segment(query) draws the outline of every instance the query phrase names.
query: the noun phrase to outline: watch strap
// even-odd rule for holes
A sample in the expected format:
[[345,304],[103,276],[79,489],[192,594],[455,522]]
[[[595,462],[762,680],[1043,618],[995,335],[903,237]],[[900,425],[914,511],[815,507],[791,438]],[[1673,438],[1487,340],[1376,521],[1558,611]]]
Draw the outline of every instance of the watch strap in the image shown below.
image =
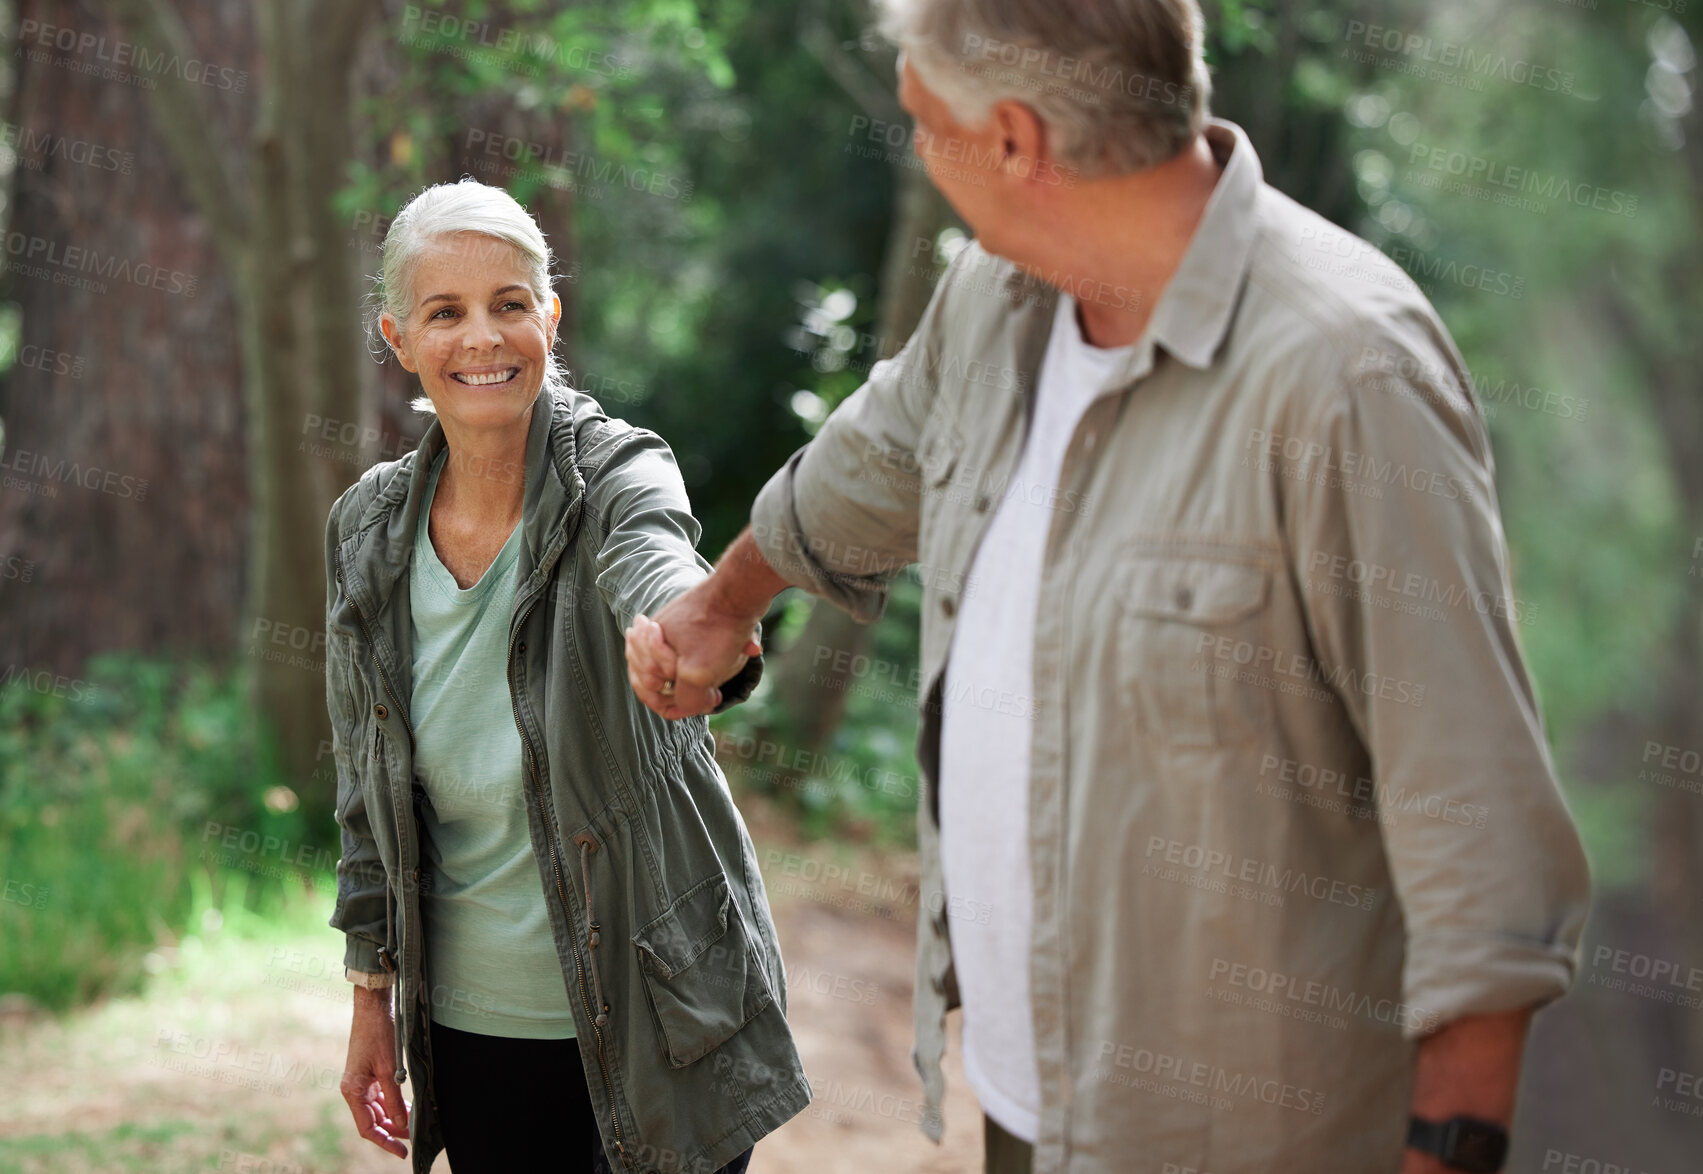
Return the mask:
[[1407,1147],[1434,1156],[1443,1157],[1446,1151],[1447,1123],[1431,1121],[1415,1116],[1410,1118],[1409,1130],[1406,1143]]
[[345,976],[348,981],[369,990],[385,989],[393,985],[394,977],[391,973],[373,973],[360,971],[345,967]]

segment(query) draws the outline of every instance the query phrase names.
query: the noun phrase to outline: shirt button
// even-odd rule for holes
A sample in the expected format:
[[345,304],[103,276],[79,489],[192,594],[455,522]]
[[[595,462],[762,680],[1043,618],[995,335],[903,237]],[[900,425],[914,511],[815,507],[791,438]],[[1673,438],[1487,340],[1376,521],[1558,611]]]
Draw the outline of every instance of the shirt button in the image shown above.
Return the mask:
[[990,507],[991,501],[988,495],[982,494],[977,497],[974,504],[976,511],[980,513],[985,513]]
[[387,707],[381,703],[374,706],[374,716],[380,720],[387,719],[388,713]]
[[1086,451],[1092,451],[1097,443],[1097,431],[1092,429],[1085,434],[1083,443]]
[[955,600],[950,596],[943,596],[941,602],[941,607],[944,615],[950,618],[954,616],[956,611],[956,607]]
[[517,645],[517,650],[522,653],[525,652],[527,647],[526,642],[522,641]]
[[1193,599],[1192,589],[1185,586],[1179,588],[1176,592],[1174,599],[1179,610],[1187,611],[1192,607]]

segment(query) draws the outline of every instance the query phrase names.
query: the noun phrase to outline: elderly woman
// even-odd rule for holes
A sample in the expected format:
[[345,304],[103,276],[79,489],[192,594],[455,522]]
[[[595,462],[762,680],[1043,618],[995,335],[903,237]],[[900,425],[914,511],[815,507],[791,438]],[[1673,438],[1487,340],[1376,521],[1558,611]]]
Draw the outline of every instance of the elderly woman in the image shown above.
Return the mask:
[[[570,388],[552,356],[561,303],[552,295],[547,242],[529,214],[502,190],[467,180],[426,189],[395,217],[383,245],[379,324],[386,344],[421,384],[434,419],[415,452],[371,468],[332,506],[326,531],[328,678],[342,845],[333,926],[343,931],[355,1006],[343,1090],[362,1136],[412,1163],[422,1173],[445,1148],[457,1174],[517,1170],[744,1171],[754,1142],[801,1110],[810,1095],[786,1020],[784,972],[752,844],[715,761],[705,719],[668,722],[640,704],[627,684],[622,631],[707,575],[683,485],[668,448],[656,435],[605,416],[593,398]],[[716,698],[722,709],[746,697],[761,671],[757,642]],[[399,1089],[413,1072],[412,1114]]]

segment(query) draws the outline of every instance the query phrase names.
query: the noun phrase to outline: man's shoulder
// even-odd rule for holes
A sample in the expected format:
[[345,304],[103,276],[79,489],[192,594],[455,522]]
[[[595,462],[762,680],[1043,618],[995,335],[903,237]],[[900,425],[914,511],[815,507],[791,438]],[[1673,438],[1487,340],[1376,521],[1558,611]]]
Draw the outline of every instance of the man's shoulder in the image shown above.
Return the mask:
[[1026,273],[1010,260],[987,250],[978,240],[971,238],[959,247],[939,276],[937,295],[941,303],[940,325],[947,330],[966,323],[997,322],[1009,316],[1031,310],[1052,292],[1038,279]]
[[1261,195],[1259,230],[1249,264],[1247,289],[1238,324],[1241,344],[1269,367],[1295,376],[1282,382],[1303,398],[1348,394],[1373,376],[1398,374],[1415,382],[1452,387],[1457,400],[1466,377],[1446,328],[1426,294],[1403,267],[1376,246],[1268,187]]

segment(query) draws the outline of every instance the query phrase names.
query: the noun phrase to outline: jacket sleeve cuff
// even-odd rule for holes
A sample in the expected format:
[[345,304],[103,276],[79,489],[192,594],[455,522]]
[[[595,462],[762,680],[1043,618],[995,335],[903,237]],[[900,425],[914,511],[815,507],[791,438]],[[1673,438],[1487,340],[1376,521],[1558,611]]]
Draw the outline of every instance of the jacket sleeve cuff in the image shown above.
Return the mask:
[[794,499],[794,478],[797,465],[810,447],[806,446],[793,454],[782,468],[774,474],[759,493],[752,506],[751,521],[752,535],[769,566],[788,582],[825,599],[849,613],[857,622],[870,623],[881,617],[887,601],[889,578],[885,576],[840,574],[827,570],[811,551],[811,543],[798,520]]
[[1563,942],[1550,943],[1495,933],[1426,933],[1409,938],[1405,1000],[1412,1012],[1404,1021],[1404,1036],[1416,1039],[1450,1022],[1471,1015],[1490,1014],[1540,1006],[1563,995],[1571,985],[1577,965],[1577,947]]
[[380,960],[378,943],[352,933],[346,934],[345,961],[345,969],[361,973],[387,973]]
[[718,714],[748,699],[762,677],[763,669],[763,657],[759,655],[748,659],[746,663],[736,675],[719,685],[722,701],[711,713]]

